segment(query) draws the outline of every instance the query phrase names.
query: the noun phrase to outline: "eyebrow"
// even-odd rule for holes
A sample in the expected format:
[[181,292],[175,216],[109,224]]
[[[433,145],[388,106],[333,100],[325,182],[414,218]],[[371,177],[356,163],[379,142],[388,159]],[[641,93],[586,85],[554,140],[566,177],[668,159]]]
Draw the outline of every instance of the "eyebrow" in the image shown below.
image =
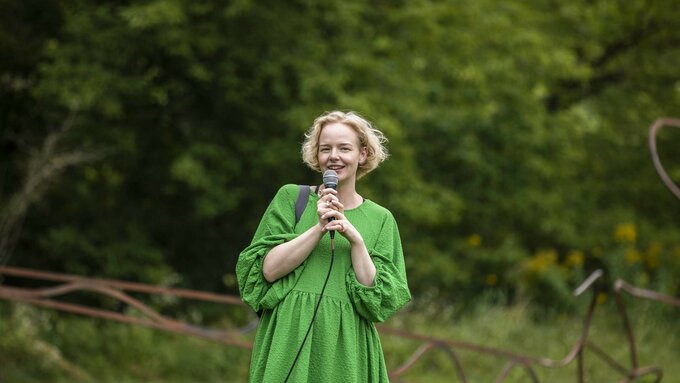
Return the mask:
[[[350,142],[343,142],[339,144],[337,145],[339,146],[353,146],[355,145]],[[319,147],[329,147],[333,145],[329,144],[321,144],[320,142]]]

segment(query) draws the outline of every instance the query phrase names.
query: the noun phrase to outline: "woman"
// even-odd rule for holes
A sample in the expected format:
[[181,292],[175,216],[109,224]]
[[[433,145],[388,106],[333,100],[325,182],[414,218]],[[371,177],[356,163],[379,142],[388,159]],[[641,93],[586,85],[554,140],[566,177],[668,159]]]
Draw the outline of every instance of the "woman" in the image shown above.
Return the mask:
[[[338,189],[314,187],[299,222],[295,222],[295,205],[299,189],[298,185],[285,185],[279,190],[266,211],[250,245],[240,255],[236,270],[242,300],[261,315],[254,344],[250,370],[250,382],[284,382],[289,375],[288,382],[387,382],[388,378],[380,341],[373,323],[385,320],[410,300],[406,277],[401,243],[396,223],[391,213],[376,203],[363,198],[356,190],[356,180],[376,168],[387,156],[383,134],[356,113],[335,111],[319,116],[307,133],[302,149],[303,161],[313,169],[322,173],[333,169],[339,178]],[[326,288],[320,301],[319,296],[331,263],[331,241],[327,231],[335,231],[335,256]],[[319,307],[308,337],[302,346],[318,301]]]

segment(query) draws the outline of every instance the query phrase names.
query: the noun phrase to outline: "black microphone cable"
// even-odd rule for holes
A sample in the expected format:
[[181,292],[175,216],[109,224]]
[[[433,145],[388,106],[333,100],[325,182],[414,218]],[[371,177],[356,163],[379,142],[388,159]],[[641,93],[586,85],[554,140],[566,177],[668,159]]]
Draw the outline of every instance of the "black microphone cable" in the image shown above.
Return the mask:
[[[284,383],[287,383],[298,360],[314,323],[327,283],[331,274],[334,258],[334,254],[335,248],[334,244],[335,230],[329,232],[331,243],[331,259],[327,275],[317,301],[310,324],[289,371]],[[328,169],[323,174],[323,181],[324,187],[328,188],[337,189],[339,179],[337,174],[334,170]],[[329,217],[328,223],[336,219],[333,217]]]
[[[330,276],[333,264],[334,258],[334,236],[331,235],[331,259],[330,264],[327,275],[322,288],[309,326],[307,331],[289,371],[285,380],[284,379],[284,383],[287,383],[298,360],[300,356],[308,336],[314,323],[326,286]],[[332,234],[335,232],[331,231],[330,233]]]

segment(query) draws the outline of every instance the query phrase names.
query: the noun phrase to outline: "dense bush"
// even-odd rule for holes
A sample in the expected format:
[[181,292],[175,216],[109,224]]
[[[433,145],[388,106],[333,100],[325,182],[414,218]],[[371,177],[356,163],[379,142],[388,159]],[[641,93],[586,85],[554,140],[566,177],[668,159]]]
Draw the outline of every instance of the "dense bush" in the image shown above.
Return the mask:
[[[315,183],[319,177],[301,165],[298,148],[306,127],[325,109],[356,109],[370,119],[390,137],[391,160],[359,184],[360,192],[393,210],[401,228],[411,286],[417,299],[433,298],[466,306],[474,302],[482,291],[493,290],[502,302],[531,299],[553,308],[570,308],[570,290],[590,271],[603,266],[611,274],[676,296],[680,291],[671,277],[677,270],[679,204],[660,183],[647,156],[646,129],[657,117],[679,115],[678,8],[673,1],[478,1],[453,4],[436,1],[399,2],[329,1],[314,2],[153,0],[125,2],[42,1],[0,1],[0,45],[4,52],[0,65],[0,215],[0,263],[90,275],[235,293],[234,265],[239,251],[246,246],[268,201],[283,183]],[[678,133],[661,132],[659,149],[671,175],[679,180]]]

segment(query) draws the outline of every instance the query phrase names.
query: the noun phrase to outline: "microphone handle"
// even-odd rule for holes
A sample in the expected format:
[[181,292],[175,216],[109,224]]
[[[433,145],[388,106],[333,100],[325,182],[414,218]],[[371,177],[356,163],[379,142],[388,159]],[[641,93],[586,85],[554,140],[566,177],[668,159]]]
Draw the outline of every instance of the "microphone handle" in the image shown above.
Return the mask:
[[[335,234],[335,230],[331,230],[329,231],[331,240],[334,240]],[[328,223],[329,223],[337,219],[334,217],[330,217],[327,219]]]
[[[331,240],[333,240],[335,236],[335,230],[331,230],[329,231]],[[329,223],[335,220],[335,217],[329,217],[328,220]]]
[[[335,190],[337,190],[337,175],[336,178],[336,182],[334,183],[329,183],[325,182],[326,180],[324,179],[324,187],[327,188],[331,188]],[[330,232],[330,236],[331,240],[334,240],[335,234],[335,230],[331,230]],[[328,220],[329,223],[335,220],[337,218],[333,217],[329,217]],[[332,173],[335,175],[335,172]]]

